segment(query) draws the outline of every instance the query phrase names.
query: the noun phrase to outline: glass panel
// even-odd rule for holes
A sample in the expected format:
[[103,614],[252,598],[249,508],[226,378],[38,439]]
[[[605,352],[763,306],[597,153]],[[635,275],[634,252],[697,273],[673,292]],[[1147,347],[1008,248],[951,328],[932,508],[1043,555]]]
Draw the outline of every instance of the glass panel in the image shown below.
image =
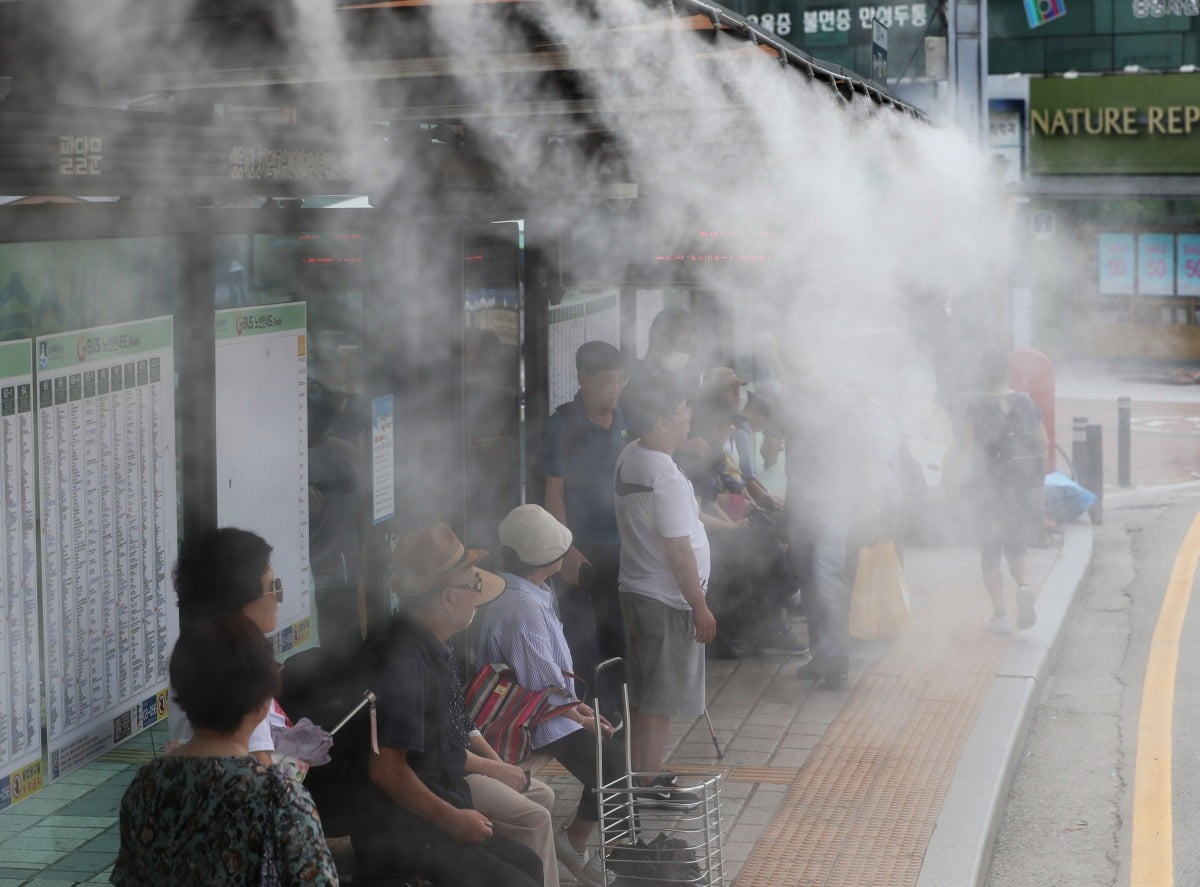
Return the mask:
[[[0,582],[3,623],[0,650],[9,678],[0,684],[0,772],[21,774],[11,787],[15,803],[166,716],[167,658],[177,630],[169,575],[177,547],[179,505],[174,316],[179,300],[179,258],[174,238],[129,238],[0,244],[0,472]],[[45,730],[49,765],[43,770],[40,730]],[[39,659],[45,659],[44,700],[39,695]]]
[[467,231],[464,240],[464,393],[466,492],[468,499],[464,512],[464,540],[470,547],[482,547],[498,553],[497,526],[510,509],[524,501],[524,441],[522,336],[523,318],[522,289],[523,242],[520,222],[506,222]]
[[272,565],[285,587],[275,639],[277,650],[285,655],[320,638],[322,646],[344,650],[359,640],[359,594],[367,512],[370,505],[370,408],[363,385],[364,238],[358,231],[316,231],[227,235],[215,238],[214,288],[217,313],[217,422],[218,522],[259,532],[273,547]]

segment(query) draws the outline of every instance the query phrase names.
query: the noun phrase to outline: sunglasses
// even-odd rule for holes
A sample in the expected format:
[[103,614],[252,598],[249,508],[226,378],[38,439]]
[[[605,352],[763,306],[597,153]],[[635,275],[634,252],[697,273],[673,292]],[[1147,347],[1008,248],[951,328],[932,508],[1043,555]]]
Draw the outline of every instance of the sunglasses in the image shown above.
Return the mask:
[[483,582],[482,575],[477,572],[474,582],[470,585],[462,584],[447,584],[445,588],[475,591],[476,595],[481,593],[483,589]]
[[264,592],[262,596],[265,596],[273,594],[277,603],[283,603],[283,584],[281,579],[277,577],[273,581],[271,588]]

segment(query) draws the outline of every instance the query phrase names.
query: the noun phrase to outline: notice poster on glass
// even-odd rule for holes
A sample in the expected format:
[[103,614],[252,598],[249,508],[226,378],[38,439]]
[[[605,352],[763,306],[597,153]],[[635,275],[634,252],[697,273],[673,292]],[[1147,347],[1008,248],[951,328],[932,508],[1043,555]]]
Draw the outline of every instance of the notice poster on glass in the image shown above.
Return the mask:
[[1176,293],[1181,296],[1195,296],[1200,295],[1200,234],[1179,234],[1176,238],[1177,267],[1176,272]]
[[1103,295],[1132,295],[1134,291],[1135,271],[1135,236],[1131,233],[1100,233],[1099,238],[1099,292]]
[[562,303],[549,307],[549,408],[552,413],[560,405],[573,399],[578,388],[575,353],[579,346],[588,341],[595,340],[605,341],[619,348],[619,309],[618,294],[615,290],[598,294],[568,296]]
[[395,517],[394,444],[394,422],[395,416],[394,397],[389,395],[372,399],[372,455],[373,523],[377,524]]
[[0,630],[0,811],[36,793],[44,784],[41,753],[40,676],[40,645],[38,630],[36,508],[34,446],[33,379],[33,342],[29,339],[0,343],[0,589],[3,593],[2,626]]
[[273,547],[271,563],[283,592],[273,641],[279,654],[288,653],[312,640],[310,601],[307,375],[306,306],[303,302],[216,311],[216,406],[218,505],[218,524],[254,531]]
[[1138,295],[1174,295],[1175,266],[1174,251],[1174,235],[1167,233],[1143,233],[1138,235]]
[[177,634],[177,613],[169,574],[176,559],[177,524],[173,326],[170,316],[36,339],[38,502],[40,515],[42,608],[49,779],[56,780],[118,743],[165,718],[167,709],[168,656]]

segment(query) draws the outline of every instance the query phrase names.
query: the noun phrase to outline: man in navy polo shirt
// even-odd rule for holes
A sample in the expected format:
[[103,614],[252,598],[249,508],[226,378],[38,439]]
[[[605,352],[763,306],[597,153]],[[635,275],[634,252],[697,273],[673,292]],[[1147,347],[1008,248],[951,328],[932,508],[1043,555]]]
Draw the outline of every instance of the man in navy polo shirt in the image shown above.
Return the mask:
[[472,806],[472,793],[466,778],[467,756],[450,702],[456,686],[447,639],[470,626],[476,607],[495,599],[504,589],[504,580],[475,566],[488,552],[467,549],[447,524],[439,524],[400,539],[393,554],[394,589],[403,609],[387,631],[368,641],[364,655],[372,673],[369,686],[377,695],[377,747],[369,757],[368,784],[357,802],[351,837],[357,859],[364,868],[410,872],[451,887],[543,887],[543,863],[534,852],[516,841],[494,834],[492,820]]
[[618,402],[625,384],[625,361],[613,345],[596,340],[581,344],[575,355],[580,388],[573,401],[560,406],[547,422],[543,439],[541,465],[545,480],[545,508],[572,531],[574,544],[565,557],[562,576],[569,585],[559,596],[559,609],[574,662],[588,686],[589,695],[599,689],[606,715],[617,714],[614,688],[596,688],[593,682],[594,667],[602,660],[624,655],[624,625],[618,598],[620,539],[615,516],[613,477],[617,457],[632,438]]

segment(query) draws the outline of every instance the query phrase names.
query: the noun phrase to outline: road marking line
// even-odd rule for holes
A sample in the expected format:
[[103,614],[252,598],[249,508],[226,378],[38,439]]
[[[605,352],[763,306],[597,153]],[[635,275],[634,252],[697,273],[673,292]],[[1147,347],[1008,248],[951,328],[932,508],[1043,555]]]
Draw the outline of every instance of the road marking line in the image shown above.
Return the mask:
[[1198,513],[1182,543],[1169,578],[1166,592],[1152,638],[1144,681],[1138,728],[1134,781],[1131,872],[1130,887],[1170,887],[1174,884],[1173,863],[1172,780],[1173,706],[1180,638],[1200,558],[1200,517]]

